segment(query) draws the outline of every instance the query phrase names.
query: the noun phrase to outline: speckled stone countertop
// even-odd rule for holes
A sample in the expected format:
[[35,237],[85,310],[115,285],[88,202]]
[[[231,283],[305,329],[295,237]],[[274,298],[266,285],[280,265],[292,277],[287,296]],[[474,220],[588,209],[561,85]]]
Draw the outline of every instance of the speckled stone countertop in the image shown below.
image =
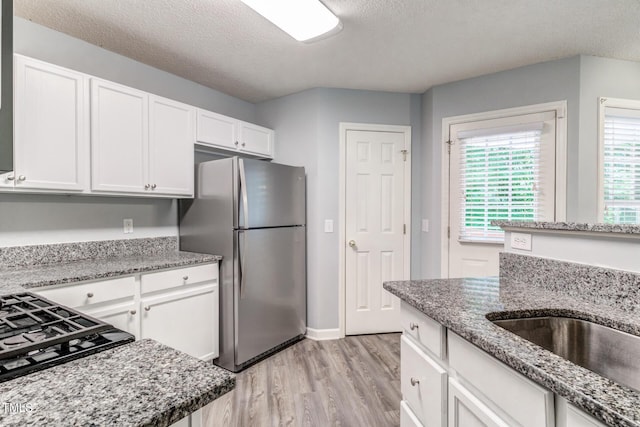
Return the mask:
[[555,231],[597,233],[609,233],[631,235],[638,235],[640,238],[640,225],[634,224],[615,224],[593,223],[556,222],[511,221],[492,221],[491,224],[505,229],[518,228],[542,231]]
[[558,315],[590,320],[640,336],[640,312],[623,310],[609,303],[600,303],[510,279],[482,278],[385,282],[384,288],[419,310],[534,381],[562,396],[571,403],[610,426],[640,427],[640,392],[618,384],[582,367],[576,365],[530,342],[491,323],[486,316],[493,319],[529,316]]
[[[235,378],[233,374],[151,340],[146,339],[76,360],[6,382],[0,383],[0,399],[5,409],[0,411],[0,425],[5,426],[168,426],[209,403],[235,387]],[[15,408],[22,408],[23,412],[5,410],[11,404]]]
[[26,267],[0,269],[0,295],[20,291],[19,287],[27,289],[58,284],[117,277],[124,275],[185,266],[217,261],[221,259],[221,256],[175,251],[148,256],[130,256],[78,261],[55,264]]

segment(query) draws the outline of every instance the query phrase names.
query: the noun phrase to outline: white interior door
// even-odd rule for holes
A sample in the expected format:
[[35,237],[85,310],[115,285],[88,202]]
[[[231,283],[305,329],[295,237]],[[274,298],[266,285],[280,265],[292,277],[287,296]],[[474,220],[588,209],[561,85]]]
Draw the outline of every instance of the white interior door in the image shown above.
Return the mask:
[[399,313],[400,301],[382,288],[383,281],[409,279],[408,225],[407,220],[410,210],[408,173],[410,163],[407,156],[408,132],[346,130],[346,141],[345,242],[346,246],[345,267],[345,333],[350,335],[399,331],[401,326]]
[[493,220],[553,221],[555,217],[556,112],[552,111],[538,113],[461,123],[450,126],[448,249],[448,277],[478,277],[499,275],[499,254],[504,248],[504,233],[499,227],[490,225]]

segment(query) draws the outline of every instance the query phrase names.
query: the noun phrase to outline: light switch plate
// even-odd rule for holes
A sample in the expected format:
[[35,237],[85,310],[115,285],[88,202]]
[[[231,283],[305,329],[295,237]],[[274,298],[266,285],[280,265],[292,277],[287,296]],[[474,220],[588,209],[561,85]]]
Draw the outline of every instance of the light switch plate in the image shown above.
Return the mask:
[[518,233],[512,232],[510,238],[511,248],[523,250],[528,251],[532,251],[532,235],[528,233]]
[[324,222],[324,232],[327,233],[333,233],[333,220],[329,219],[326,219]]
[[124,219],[123,222],[123,229],[125,234],[129,234],[133,233],[133,219]]

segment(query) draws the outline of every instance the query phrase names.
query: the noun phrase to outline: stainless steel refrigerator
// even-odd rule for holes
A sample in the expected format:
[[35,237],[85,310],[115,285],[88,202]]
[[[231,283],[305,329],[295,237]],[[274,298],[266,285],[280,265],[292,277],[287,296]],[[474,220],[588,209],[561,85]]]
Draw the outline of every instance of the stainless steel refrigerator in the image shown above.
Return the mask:
[[223,255],[220,268],[220,356],[214,363],[226,369],[236,372],[279,349],[303,337],[306,332],[306,182],[304,168],[235,157],[201,163],[196,166],[196,194],[194,200],[180,200],[180,246],[182,250]]

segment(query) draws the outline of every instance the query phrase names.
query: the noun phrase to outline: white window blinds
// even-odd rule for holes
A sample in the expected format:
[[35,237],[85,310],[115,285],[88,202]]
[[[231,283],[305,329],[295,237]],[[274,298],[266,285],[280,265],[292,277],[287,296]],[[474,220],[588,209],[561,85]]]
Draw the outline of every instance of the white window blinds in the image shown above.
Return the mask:
[[619,108],[606,108],[604,118],[603,153],[603,182],[604,212],[603,219],[605,223],[626,224],[635,224],[640,223],[640,110],[634,110]]
[[541,174],[541,145],[542,123],[533,123],[528,125],[492,130],[467,136],[462,133],[458,134],[461,153],[460,157],[461,207],[459,240],[470,242],[503,242],[504,234],[500,228],[491,225],[491,220],[511,220],[536,221],[546,201],[543,194],[539,189],[544,187]]

